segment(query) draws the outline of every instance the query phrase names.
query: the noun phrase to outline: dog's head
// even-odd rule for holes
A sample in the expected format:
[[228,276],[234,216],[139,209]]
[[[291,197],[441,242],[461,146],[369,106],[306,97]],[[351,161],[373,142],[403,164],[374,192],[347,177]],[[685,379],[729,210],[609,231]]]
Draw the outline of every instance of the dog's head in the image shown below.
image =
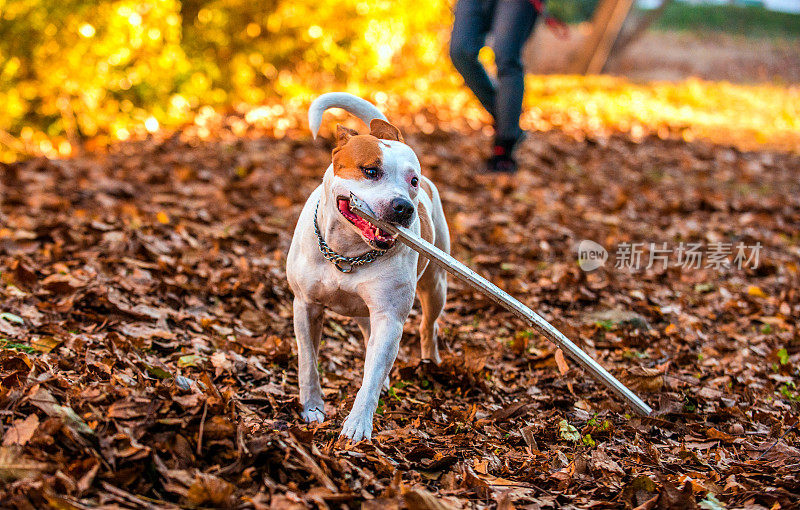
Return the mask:
[[332,160],[333,174],[327,188],[340,213],[372,248],[386,250],[394,244],[395,238],[350,210],[349,199],[351,192],[364,201],[382,221],[407,227],[413,222],[416,212],[417,197],[421,176],[419,161],[411,148],[404,143],[399,130],[391,124],[381,119],[373,119],[370,123],[370,134],[362,135],[341,125],[337,126],[337,141]]

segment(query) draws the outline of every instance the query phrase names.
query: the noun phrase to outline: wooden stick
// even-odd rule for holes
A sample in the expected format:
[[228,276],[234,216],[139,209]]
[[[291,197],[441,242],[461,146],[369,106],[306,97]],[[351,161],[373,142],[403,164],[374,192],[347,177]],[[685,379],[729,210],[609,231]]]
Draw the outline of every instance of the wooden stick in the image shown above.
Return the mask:
[[378,219],[367,205],[351,193],[350,198],[350,207],[353,212],[382,229],[397,236],[399,240],[432,262],[440,266],[456,277],[484,294],[495,302],[529,323],[540,333],[565,352],[574,361],[626,402],[641,415],[648,416],[653,411],[645,402],[612,375],[581,349],[539,315],[516,299],[472,270],[467,266],[407,229]]

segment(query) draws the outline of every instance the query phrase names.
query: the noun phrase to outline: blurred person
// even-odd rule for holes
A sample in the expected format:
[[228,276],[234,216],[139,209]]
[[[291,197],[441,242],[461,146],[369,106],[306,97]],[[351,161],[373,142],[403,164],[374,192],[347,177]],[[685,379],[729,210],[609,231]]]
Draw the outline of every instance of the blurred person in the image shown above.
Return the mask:
[[[521,55],[524,44],[532,32],[537,16],[537,10],[531,0],[458,0],[455,11],[455,19],[450,42],[450,57],[456,69],[462,76],[465,82],[494,120],[495,136],[492,156],[487,160],[486,167],[487,172],[512,173],[518,169],[512,152],[524,138],[525,134],[519,125],[524,89],[524,73]],[[486,37],[491,32],[493,36],[492,48],[494,52],[497,71],[497,79],[492,79],[478,59],[479,50],[485,46]]]

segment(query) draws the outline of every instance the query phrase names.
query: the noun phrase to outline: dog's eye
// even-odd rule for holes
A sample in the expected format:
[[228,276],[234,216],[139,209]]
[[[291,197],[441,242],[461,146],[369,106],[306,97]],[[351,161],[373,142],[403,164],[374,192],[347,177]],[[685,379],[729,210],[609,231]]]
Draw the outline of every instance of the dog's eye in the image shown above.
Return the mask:
[[375,167],[365,167],[361,169],[365,176],[371,179],[376,179],[379,175],[379,169]]
[[410,182],[413,187],[417,187],[418,183],[418,179],[417,177],[413,177]]

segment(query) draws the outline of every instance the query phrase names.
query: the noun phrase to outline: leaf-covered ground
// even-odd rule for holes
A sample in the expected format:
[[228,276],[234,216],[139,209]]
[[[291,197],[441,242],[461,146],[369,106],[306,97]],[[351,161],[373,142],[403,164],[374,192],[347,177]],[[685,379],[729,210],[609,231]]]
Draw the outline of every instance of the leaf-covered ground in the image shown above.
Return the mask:
[[[800,458],[798,420],[800,280],[800,156],[773,152],[741,152],[735,148],[649,137],[634,141],[620,134],[602,138],[556,131],[533,133],[521,150],[522,173],[507,180],[476,175],[490,139],[456,121],[457,111],[393,116],[441,191],[452,234],[454,254],[541,313],[621,379],[636,389],[656,410],[651,418],[639,418],[518,320],[458,282],[452,282],[442,323],[443,365],[436,367],[420,363],[416,311],[407,324],[399,357],[376,417],[374,442],[348,446],[335,442],[360,382],[364,350],[357,328],[346,319],[327,317],[320,363],[329,421],[317,428],[299,421],[290,295],[285,279],[285,258],[297,214],[329,162],[329,142],[313,142],[301,126],[278,137],[235,116],[191,126],[174,136],[116,145],[107,153],[90,153],[66,161],[30,160],[2,168],[0,222],[0,339],[0,499],[3,507],[115,508],[225,507],[246,508],[635,508],[791,508],[800,498]],[[614,248],[624,241],[677,245],[681,242],[762,244],[758,269],[662,268],[630,270],[614,268]],[[577,267],[575,247],[582,238],[597,241],[612,252],[604,268],[588,274]]]

